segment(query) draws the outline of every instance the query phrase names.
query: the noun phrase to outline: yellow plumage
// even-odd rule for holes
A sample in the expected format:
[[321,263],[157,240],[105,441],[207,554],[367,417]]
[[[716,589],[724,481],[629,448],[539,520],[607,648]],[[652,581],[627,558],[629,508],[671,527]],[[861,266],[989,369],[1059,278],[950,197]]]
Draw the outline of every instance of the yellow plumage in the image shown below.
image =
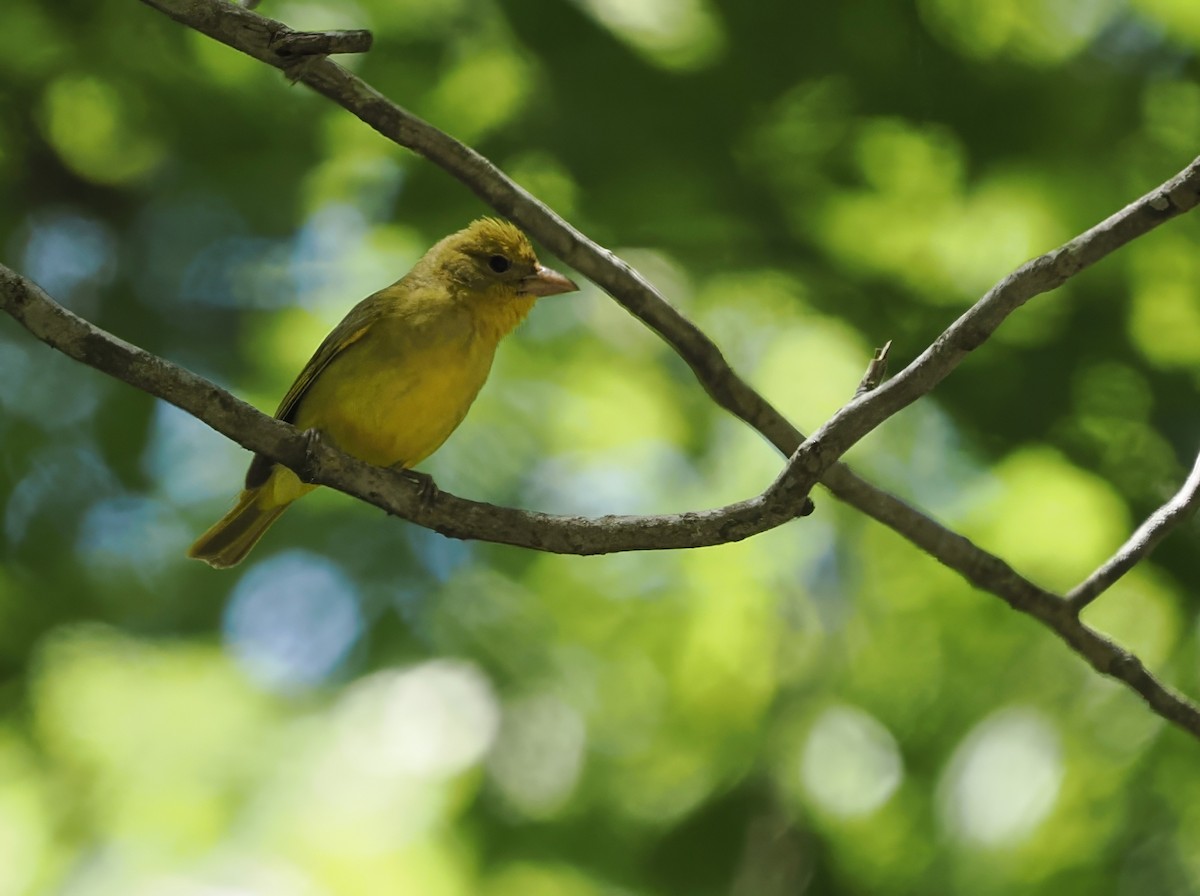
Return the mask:
[[[483,218],[434,245],[404,278],[358,304],[322,343],[281,402],[275,416],[303,429],[316,429],[344,451],[375,465],[411,468],[432,454],[461,422],[486,379],[499,341],[525,317],[538,297],[575,290],[572,281],[540,265],[526,237],[510,223]],[[302,482],[293,472],[259,455],[254,458],[235,507],[197,540],[188,554],[221,569],[239,563],[289,504],[316,487]]]

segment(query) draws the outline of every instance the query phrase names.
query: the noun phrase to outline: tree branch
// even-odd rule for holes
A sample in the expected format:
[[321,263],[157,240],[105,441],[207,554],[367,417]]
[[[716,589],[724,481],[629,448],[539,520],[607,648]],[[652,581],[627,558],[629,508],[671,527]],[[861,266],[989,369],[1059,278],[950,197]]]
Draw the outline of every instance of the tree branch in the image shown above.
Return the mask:
[[[429,505],[422,502],[419,487],[400,472],[369,465],[260,412],[201,377],[115,337],[68,311],[23,277],[0,264],[0,307],[46,344],[79,361],[174,404],[250,450],[262,453],[295,470],[303,479],[338,489],[397,515],[452,537],[477,539],[563,554],[592,554],[622,551],[695,547],[739,540],[777,526],[792,515],[764,495],[712,511],[664,516],[587,518],[554,516],[469,501],[442,491]],[[1066,601],[1024,579],[1003,561],[930,521],[914,535],[932,543],[973,583],[1047,625],[1100,672],[1125,682],[1159,714],[1200,739],[1200,709],[1152,677],[1139,660],[1082,623]]]
[[[836,458],[886,418],[930,391],[1017,308],[1034,296],[1054,288],[1126,242],[1198,204],[1200,160],[1157,189],[1059,249],[1025,264],[995,287],[892,381],[853,400],[804,443],[800,432],[731,369],[714,343],[656,292],[636,271],[576,230],[508,178],[484,157],[398,106],[327,58],[315,58],[299,68],[274,48],[292,29],[223,0],[142,0],[180,22],[280,69],[347,109],[384,136],[437,164],[606,291],[656,332],[685,360],[714,401],[756,429],[791,459],[776,481],[758,498],[731,507],[738,523],[766,508],[785,507],[820,477],[835,495],[898,532],[979,587],[1048,625],[1100,672],[1118,678],[1142,696],[1157,713],[1200,738],[1200,710],[1165,687],[1146,671],[1138,660],[1081,623],[1068,602],[1026,580],[1000,560],[893,497],[858,478]],[[396,474],[372,468],[320,445],[314,447],[288,426],[261,415],[201,379],[180,371],[195,382],[168,377],[159,395],[197,415],[238,442],[312,474],[310,478],[354,494],[441,531],[440,523],[422,516],[411,491],[392,507],[381,494],[393,487]],[[141,370],[123,350],[107,358],[115,342],[94,352],[118,370],[128,366],[133,385],[157,365],[179,369],[151,356],[139,359]],[[636,528],[639,520],[667,521],[663,518],[608,518],[587,523],[599,526],[610,520]],[[688,525],[712,523],[704,514],[688,515]],[[544,550],[557,549],[548,545],[500,538]],[[83,348],[93,347],[94,333],[84,333]],[[540,522],[550,518],[505,510]],[[486,516],[500,510],[474,504]],[[362,476],[360,493],[350,475]],[[474,503],[465,501],[454,517]]]
[[1010,314],[1038,295],[1051,291],[1096,262],[1164,222],[1195,208],[1200,201],[1200,157],[1179,174],[1062,246],[1029,261],[1003,279],[952,324],[920,356],[879,388],[863,393],[838,411],[799,448],[773,487],[785,491],[819,476],[847,449],[889,417],[931,391],[963,361],[969,353],[983,344]]
[[[636,270],[574,228],[514,182],[486,158],[391,101],[329,59],[317,59],[300,72],[298,80],[346,109],[386,138],[441,167],[496,210],[508,216],[574,268],[590,278],[667,342],[686,362],[710,397],[721,407],[751,426],[787,457],[794,454],[805,438],[782,414],[732,370],[713,341],[669,303]],[[899,386],[867,393],[872,403],[852,428],[867,431],[895,404],[897,410],[919,396],[910,390],[934,387],[962,358],[958,355],[977,347],[1010,312],[1036,294],[1047,291],[1133,237],[1195,205],[1198,160],[1180,174],[1078,239],[1023,266],[991,291],[925,353],[934,357],[908,367]],[[797,467],[822,471],[821,482],[838,498],[889,527],[971,581],[976,581],[963,556],[946,547],[956,542],[954,534],[914,508],[856,476],[848,467],[817,456],[815,448]],[[270,42],[291,28],[223,0],[142,0],[177,21],[257,59],[287,71],[292,62],[273,53]],[[832,445],[830,453],[838,457],[861,433],[840,448]],[[1123,220],[1122,228],[1105,228],[1116,219]],[[1084,249],[1075,244],[1093,234]]]
[[1190,474],[1178,492],[1150,516],[1145,521],[1113,556],[1090,576],[1069,592],[1066,600],[1076,614],[1086,607],[1154,549],[1167,535],[1192,515],[1200,504],[1200,455],[1198,455]]
[[[562,259],[606,290],[614,299],[662,337],[681,356],[716,403],[757,430],[785,455],[793,455],[804,440],[802,434],[730,368],[715,343],[660,295],[637,271],[564,221],[478,153],[382,96],[365,82],[328,59],[318,59],[299,73],[298,80],[345,108],[388,139],[419,154],[450,173],[491,206],[519,224]],[[806,490],[805,481],[819,479],[838,497],[892,528],[961,574],[967,575],[952,556],[937,551],[947,540],[929,530],[936,522],[832,462],[885,418],[929,391],[995,330],[1007,315],[1034,296],[1051,289],[1140,234],[1196,205],[1200,178],[1200,158],[1179,175],[1069,243],[1020,267],[952,325],[924,354],[888,383],[846,406],[826,424],[803,457],[793,457],[790,470],[774,487],[793,494]],[[287,69],[290,62],[273,53],[270,43],[291,28],[223,0],[142,0],[176,20],[277,68]],[[912,537],[918,531],[938,537]]]
[[892,342],[890,339],[885,345],[876,349],[870,362],[854,394],[855,398],[878,387],[883,381],[886,375]]
[[779,497],[768,501],[761,495],[714,510],[655,516],[607,516],[595,519],[544,514],[471,501],[443,492],[424,502],[417,486],[401,472],[372,466],[259,411],[197,375],[126,342],[74,315],[26,279],[0,264],[0,306],[40,340],[72,358],[174,404],[232,440],[293,469],[304,480],[341,490],[396,515],[451,537],[488,541],[556,553],[586,555],[628,551],[700,547],[738,541],[781,525],[808,509],[802,501],[787,507]]

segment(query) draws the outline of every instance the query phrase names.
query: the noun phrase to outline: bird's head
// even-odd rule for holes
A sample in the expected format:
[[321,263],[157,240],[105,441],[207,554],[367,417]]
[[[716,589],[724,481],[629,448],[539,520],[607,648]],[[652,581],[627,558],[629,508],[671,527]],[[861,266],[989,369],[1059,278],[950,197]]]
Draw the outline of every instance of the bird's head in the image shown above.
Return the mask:
[[531,304],[535,298],[575,291],[578,286],[565,276],[540,264],[527,237],[512,223],[492,218],[482,218],[473,222],[466,228],[447,237],[431,250],[427,257],[445,278],[459,287],[459,292],[482,301],[512,299],[523,300]]

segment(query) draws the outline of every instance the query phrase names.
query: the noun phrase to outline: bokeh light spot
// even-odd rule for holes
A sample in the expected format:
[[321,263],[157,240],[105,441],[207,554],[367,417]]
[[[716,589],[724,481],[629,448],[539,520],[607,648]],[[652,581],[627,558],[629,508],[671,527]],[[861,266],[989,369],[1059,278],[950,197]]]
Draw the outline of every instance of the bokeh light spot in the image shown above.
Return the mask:
[[50,83],[42,98],[41,121],[44,133],[65,164],[86,179],[103,184],[123,184],[140,178],[156,168],[165,153],[159,141],[141,126],[129,103],[135,92],[120,90],[96,77],[84,75],[62,75]]
[[450,777],[481,761],[498,731],[500,712],[489,682],[473,664],[440,659],[407,669],[379,672],[357,683],[347,694],[340,713],[340,725],[346,736],[347,751],[358,766],[384,776],[397,773],[432,778]]
[[87,419],[97,408],[104,390],[110,381],[61,354],[29,341],[11,342],[0,335],[0,380],[5,386],[0,392],[0,406],[5,412],[32,422],[41,429],[48,432],[73,429]]
[[1018,568],[1053,587],[1069,588],[1088,574],[1118,546],[1128,533],[1128,510],[1107,482],[1077,467],[1053,449],[1031,447],[1012,454],[993,469],[1002,491],[972,508],[966,534],[981,541]]
[[84,287],[105,285],[112,277],[116,267],[116,242],[110,230],[103,222],[68,210],[60,209],[34,214],[28,221],[29,232],[23,255],[24,273],[58,301],[82,314],[89,315],[96,311],[94,303],[79,304],[79,294]]
[[216,495],[229,502],[241,483],[249,457],[241,447],[214,434],[208,426],[182,410],[165,402],[159,402],[155,405],[148,443],[142,458],[142,469],[153,478],[161,492],[174,503],[182,505],[211,501]]
[[800,770],[804,786],[811,799],[827,812],[840,817],[850,818],[870,814],[888,800],[903,780],[903,764],[896,741],[886,727],[866,712],[850,706],[836,706],[825,710],[814,723],[804,747]]
[[1183,626],[1178,598],[1155,567],[1141,565],[1124,576],[1105,594],[1085,611],[1084,618],[1088,625],[1113,638],[1152,669],[1167,663],[1180,637]]
[[1172,38],[1188,42],[1195,46],[1200,46],[1200,5],[1188,0],[1131,0],[1131,5],[1141,13],[1154,21],[1169,33]]
[[705,0],[578,0],[580,5],[618,37],[652,61],[667,68],[694,69],[708,64],[718,56],[724,45],[724,33],[718,20]]
[[176,562],[178,555],[190,539],[190,531],[168,505],[158,500],[134,495],[124,495],[94,503],[84,517],[77,543],[78,549],[87,560],[88,570],[99,577],[118,568],[132,568],[144,575],[161,569],[167,564]]
[[1054,806],[1063,777],[1062,757],[1057,732],[1041,714],[1029,708],[1010,708],[989,716],[971,732],[955,752],[940,782],[941,821],[950,832],[964,841],[995,847],[1015,844],[1032,833]]
[[286,692],[315,686],[335,672],[361,636],[364,626],[355,588],[339,567],[326,559],[301,551],[290,551],[258,563],[237,584],[224,617],[225,640],[228,648],[251,677],[269,689]]
[[[431,108],[430,117],[467,141],[478,139],[506,122],[522,108],[531,91],[532,81],[530,66],[521,57],[505,50],[480,46],[464,57],[440,79],[430,98]],[[480,85],[487,85],[487,102],[480,102]]]
[[1194,280],[1165,281],[1149,283],[1135,291],[1131,308],[1130,331],[1135,344],[1149,361],[1164,367],[1194,367],[1200,359],[1200,300]]
[[987,59],[1003,55],[1031,65],[1051,66],[1070,58],[1089,46],[1125,4],[1118,0],[990,0],[986,4],[969,0],[923,0],[920,9],[931,30],[964,53],[975,58]]
[[551,816],[567,801],[575,787],[581,770],[586,737],[583,721],[576,711],[558,699],[547,695],[528,697],[506,706],[499,738],[489,758],[488,766],[493,782],[510,805],[526,816],[540,818]]
[[95,451],[69,446],[46,449],[38,458],[32,469],[11,488],[4,510],[4,535],[13,544],[22,541],[35,521],[55,518],[67,508],[75,513],[81,495],[97,498],[116,489],[115,476]]
[[36,758],[25,744],[7,728],[0,729],[0,894],[6,896],[33,892],[38,873],[53,843],[49,794],[39,773]]

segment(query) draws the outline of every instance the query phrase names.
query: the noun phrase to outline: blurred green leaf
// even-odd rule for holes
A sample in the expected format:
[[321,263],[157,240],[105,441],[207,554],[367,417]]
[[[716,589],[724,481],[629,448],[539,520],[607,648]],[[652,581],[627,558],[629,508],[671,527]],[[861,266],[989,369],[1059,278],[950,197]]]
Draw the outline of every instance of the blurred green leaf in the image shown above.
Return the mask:
[[[0,320],[0,894],[169,893],[793,896],[797,893],[1139,894],[1200,892],[1195,745],[1033,623],[818,490],[816,514],[745,543],[687,552],[568,558],[451,541],[323,491],[289,512],[241,570],[219,573],[183,559],[183,548],[238,492],[248,454],[184,414],[69,361]],[[806,432],[852,396],[874,347],[892,339],[896,371],[1004,274],[1121,208],[1200,153],[1199,18],[1194,0],[866,0],[850,4],[750,4],[719,0],[587,0],[555,4],[362,0],[355,4],[264,4],[292,28],[372,28],[372,52],[340,60],[394,100],[473,144],[575,224],[633,264],[713,337],[736,369]],[[400,277],[432,242],[490,209],[444,173],[273,70],[135,3],[9,0],[0,29],[0,255],[72,309],[271,410],[318,342],[356,301]],[[852,465],[1052,589],[1074,586],[1179,486],[1197,448],[1197,220],[1174,221],[1021,310],[927,399],[895,416],[851,452]],[[760,437],[713,406],[678,357],[593,285],[543,304],[501,348],[490,380],[462,427],[426,466],[447,489],[480,499],[568,514],[667,512],[716,506],[761,492],[783,462]],[[1197,528],[1187,524],[1084,616],[1183,692],[1200,692],[1196,615]]]

